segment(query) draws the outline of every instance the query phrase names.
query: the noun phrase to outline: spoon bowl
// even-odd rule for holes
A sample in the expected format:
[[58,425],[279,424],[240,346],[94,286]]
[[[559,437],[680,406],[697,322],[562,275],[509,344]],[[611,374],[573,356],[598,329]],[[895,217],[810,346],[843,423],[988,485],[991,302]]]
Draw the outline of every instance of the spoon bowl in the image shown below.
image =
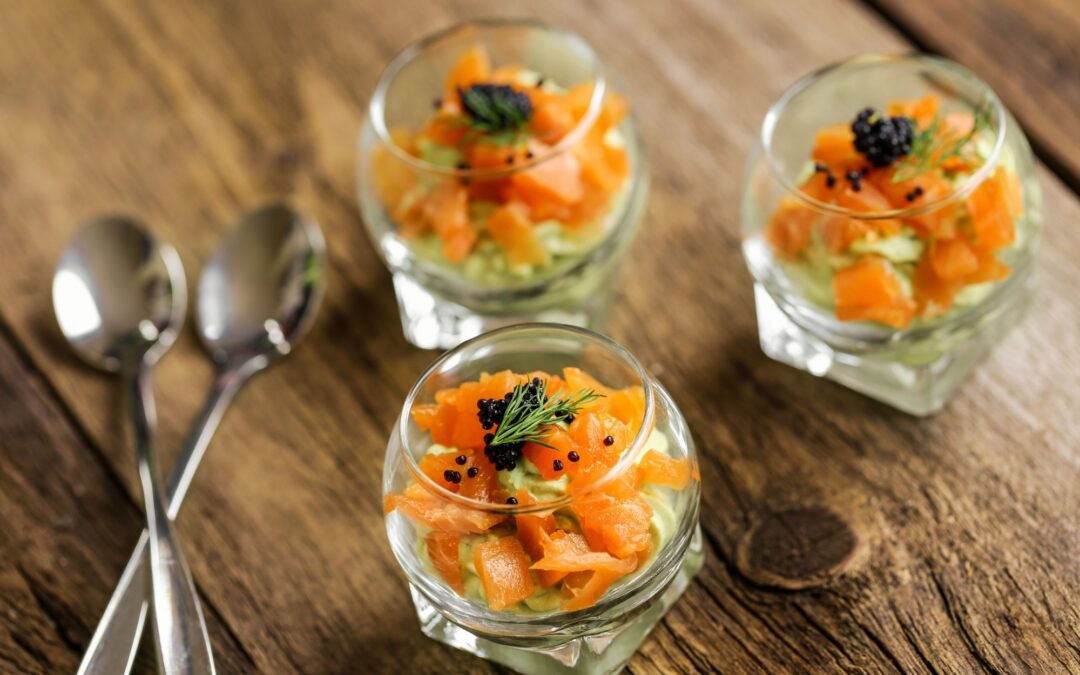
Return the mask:
[[204,345],[215,361],[221,364],[262,356],[271,359],[285,355],[310,327],[323,294],[324,284],[323,276],[324,240],[318,227],[288,206],[274,203],[264,206],[246,215],[225,237],[204,268],[197,290],[197,327]]
[[173,247],[157,240],[135,221],[118,215],[93,220],[81,228],[62,255],[53,280],[52,291],[55,314],[62,333],[80,357],[95,367],[113,372],[142,359],[152,364],[171,346],[184,319],[186,304],[186,283],[180,259]]

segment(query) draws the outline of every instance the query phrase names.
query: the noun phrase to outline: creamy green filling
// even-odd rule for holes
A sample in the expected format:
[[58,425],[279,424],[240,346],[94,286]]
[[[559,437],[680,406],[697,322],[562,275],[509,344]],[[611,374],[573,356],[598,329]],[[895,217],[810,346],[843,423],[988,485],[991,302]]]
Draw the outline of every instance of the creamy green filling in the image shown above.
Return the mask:
[[[650,526],[652,556],[632,576],[640,574],[672,538],[678,526],[678,516],[675,510],[673,495],[670,489],[646,485],[639,492],[653,510]],[[537,500],[545,501],[565,496],[569,478],[564,476],[556,480],[545,480],[535,466],[524,458],[513,471],[499,471],[498,480],[501,488],[513,493],[524,490]],[[465,534],[460,537],[459,553],[465,597],[478,602],[485,602],[484,590],[473,561],[473,552],[477,544],[512,533],[512,528],[500,526],[489,532],[482,534]],[[528,598],[507,610],[522,613],[545,613],[557,610],[564,599],[559,588],[544,589],[536,583],[536,591]],[[655,429],[646,441],[646,448],[669,455],[670,446],[666,435]],[[426,531],[421,527],[416,546],[420,559],[424,561],[429,573],[439,577],[428,555],[425,541]],[[556,520],[563,526],[575,525],[576,519],[567,508],[555,512]],[[455,448],[434,444],[426,451],[431,455],[460,452]]]

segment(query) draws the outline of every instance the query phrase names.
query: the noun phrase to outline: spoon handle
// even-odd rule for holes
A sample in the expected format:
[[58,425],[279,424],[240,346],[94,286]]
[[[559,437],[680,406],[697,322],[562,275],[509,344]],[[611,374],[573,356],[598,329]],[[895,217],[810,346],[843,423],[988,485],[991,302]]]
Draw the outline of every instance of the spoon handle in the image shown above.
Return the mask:
[[147,527],[155,640],[160,667],[168,675],[201,675],[214,672],[212,653],[204,619],[191,575],[168,515],[160,477],[160,468],[154,441],[156,423],[153,392],[150,380],[150,368],[143,359],[129,378],[129,403],[135,441],[137,462]]
[[[111,675],[130,672],[143,630],[148,609],[146,581],[149,570],[147,553],[148,531],[144,529],[97,627],[78,670],[79,675]],[[174,519],[182,503],[191,480],[228,405],[243,383],[253,374],[268,365],[265,357],[259,357],[219,371],[185,444],[173,467],[166,488],[169,517]]]

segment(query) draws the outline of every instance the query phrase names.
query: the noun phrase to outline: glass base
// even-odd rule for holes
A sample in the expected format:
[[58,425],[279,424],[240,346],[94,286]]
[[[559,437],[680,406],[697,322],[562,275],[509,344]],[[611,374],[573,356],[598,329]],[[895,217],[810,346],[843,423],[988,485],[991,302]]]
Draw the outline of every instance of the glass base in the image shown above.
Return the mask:
[[1026,307],[1032,284],[1024,283],[1023,292],[1015,294],[996,316],[965,341],[947,350],[936,358],[923,363],[913,364],[899,361],[894,354],[852,353],[835,349],[797,325],[788,318],[761,284],[755,284],[755,298],[760,344],[766,355],[775,360],[829,379],[914,416],[927,416],[940,410],[948,401],[966,377],[992,347],[1020,319]]
[[406,274],[398,272],[393,275],[394,288],[398,302],[404,335],[411,344],[422,349],[449,349],[467,340],[495,329],[517,324],[537,322],[563,324],[600,331],[607,311],[607,294],[600,293],[577,305],[531,311],[488,313],[480,313],[431,293]]
[[704,560],[702,536],[699,526],[692,537],[685,557],[677,573],[665,590],[642,611],[638,612],[629,620],[605,631],[575,638],[554,645],[548,637],[543,646],[533,648],[503,644],[473,633],[455,624],[440,612],[415,588],[409,585],[423,633],[430,638],[528,675],[606,675],[620,672],[656,624],[683,593],[701,568]]

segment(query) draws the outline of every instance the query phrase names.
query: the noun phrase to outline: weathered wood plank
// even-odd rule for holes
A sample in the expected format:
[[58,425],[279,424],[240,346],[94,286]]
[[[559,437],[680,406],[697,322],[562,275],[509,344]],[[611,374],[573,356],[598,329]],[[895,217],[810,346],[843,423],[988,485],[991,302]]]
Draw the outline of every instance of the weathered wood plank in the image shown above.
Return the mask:
[[1017,0],[950,0],[946,2],[905,2],[901,0],[866,0],[927,48],[965,64],[983,77],[999,94],[1029,132],[1038,152],[1075,190],[1080,188],[1080,66],[1080,46],[1076,43],[1080,30],[1080,3],[1070,0],[1040,0],[1036,3]]
[[[749,283],[738,251],[737,202],[743,162],[765,109],[790,82],[815,66],[860,51],[904,48],[898,35],[856,4],[828,1],[740,3],[685,0],[672,4],[551,2],[544,15],[590,36],[632,99],[650,145],[654,179],[648,218],[610,330],[659,374],[683,407],[703,449],[710,556],[707,569],[631,665],[643,673],[716,668],[738,672],[797,670],[1080,670],[1076,528],[1080,423],[1071,412],[1080,388],[1078,310],[1070,297],[1079,280],[1080,233],[1052,225],[1080,218],[1077,199],[1045,172],[1049,229],[1041,260],[1042,300],[942,416],[920,422],[766,360],[757,347]],[[20,2],[0,31],[0,74],[8,84],[0,99],[0,218],[18,225],[1,229],[0,312],[129,492],[136,495],[116,409],[117,387],[69,358],[48,316],[48,276],[61,246],[80,219],[119,207],[142,215],[179,248],[192,278],[229,222],[261,196],[293,192],[323,222],[332,256],[330,288],[323,315],[305,346],[242,393],[216,439],[179,525],[200,588],[261,672],[349,672],[483,672],[487,666],[422,638],[383,533],[378,479],[387,430],[409,385],[432,357],[404,345],[387,276],[363,235],[352,193],[355,133],[378,70],[399,47],[459,17],[508,12],[504,2],[326,4],[317,9],[289,2],[156,4],[112,0],[103,4]],[[749,526],[769,510],[819,503],[844,516],[864,542],[854,570],[821,590],[782,594],[755,586],[737,572],[734,549]],[[157,372],[163,445],[176,448],[210,379],[209,369],[189,330]],[[80,588],[62,599],[100,608],[112,576],[92,596]],[[56,649],[58,631],[45,632],[42,650]],[[87,640],[93,615],[72,649]]]
[[[49,673],[74,671],[141,528],[138,510],[99,454],[71,423],[51,390],[13,349],[5,333],[0,333],[0,437],[0,561],[0,672]],[[224,672],[240,672],[251,668],[251,662],[223,625],[212,606],[205,606],[215,655]],[[152,671],[153,662],[150,650],[141,655],[140,670]]]

